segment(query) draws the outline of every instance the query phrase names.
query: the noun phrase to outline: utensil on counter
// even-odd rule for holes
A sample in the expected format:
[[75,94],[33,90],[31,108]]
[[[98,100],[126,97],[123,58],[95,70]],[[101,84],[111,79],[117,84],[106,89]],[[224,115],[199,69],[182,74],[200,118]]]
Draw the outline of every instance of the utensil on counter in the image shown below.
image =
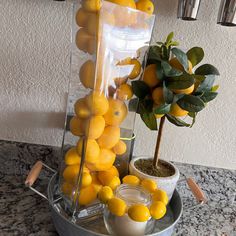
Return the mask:
[[[49,202],[49,206],[54,224],[56,229],[60,236],[72,236],[76,235],[91,236],[108,236],[105,226],[102,215],[101,207],[97,205],[99,204],[94,205],[94,210],[95,214],[93,220],[86,221],[82,222],[78,222],[73,215],[68,214],[64,200],[59,194],[57,180],[58,182],[58,173],[54,170],[39,160],[32,168],[27,177],[25,183],[26,186]],[[178,222],[182,214],[183,210],[183,204],[180,195],[176,189],[172,198],[167,207],[167,214],[163,219],[156,221],[154,231],[154,232],[148,236],[170,236],[174,231],[175,226]],[[199,186],[194,180],[193,178],[187,178],[180,181],[186,181],[190,189],[197,201],[197,205],[192,206],[184,210],[192,209],[207,202],[205,195]],[[43,167],[52,172],[52,176],[49,181],[47,189],[47,196],[42,193],[35,188],[33,186],[39,175]],[[86,215],[84,218],[86,219]]]

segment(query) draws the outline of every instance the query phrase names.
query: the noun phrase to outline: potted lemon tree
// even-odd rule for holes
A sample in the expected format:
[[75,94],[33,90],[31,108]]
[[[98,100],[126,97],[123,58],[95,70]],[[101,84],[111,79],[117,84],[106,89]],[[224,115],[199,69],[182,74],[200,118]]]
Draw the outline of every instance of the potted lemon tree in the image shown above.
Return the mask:
[[[193,47],[185,53],[177,47],[179,43],[173,40],[173,32],[167,36],[165,42],[158,42],[150,48],[147,61],[147,66],[144,71],[142,80],[132,82],[132,87],[134,94],[139,98],[139,103],[137,111],[140,115],[143,121],[150,130],[158,130],[155,152],[154,157],[144,157],[134,158],[130,164],[130,172],[135,175],[141,178],[151,178],[157,182],[158,186],[166,191],[170,200],[179,178],[179,170],[171,163],[160,159],[159,154],[164,124],[166,120],[179,127],[192,127],[196,119],[198,113],[204,109],[207,103],[213,100],[217,95],[218,85],[214,85],[215,79],[219,75],[219,71],[212,64],[203,64],[196,68],[196,66],[204,59],[204,52],[202,48],[198,47]],[[130,109],[132,109],[132,105],[134,101],[130,100]]]

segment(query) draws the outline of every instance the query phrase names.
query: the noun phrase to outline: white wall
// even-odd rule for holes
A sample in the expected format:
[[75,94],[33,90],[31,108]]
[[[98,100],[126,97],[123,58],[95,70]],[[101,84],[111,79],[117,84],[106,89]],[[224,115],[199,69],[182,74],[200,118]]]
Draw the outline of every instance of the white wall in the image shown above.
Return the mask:
[[[70,4],[48,0],[6,0],[0,2],[0,139],[5,139],[55,145],[61,145],[64,114],[66,103],[65,97],[67,89],[69,69],[70,29]],[[158,13],[157,22],[154,34],[154,41],[161,41],[170,31],[174,31],[178,40],[182,42],[181,46],[185,49],[196,45],[204,47],[206,53],[205,62],[210,62],[220,69],[221,75],[219,82],[221,86],[219,96],[204,111],[199,114],[196,124],[192,129],[176,127],[167,123],[165,127],[161,155],[164,159],[236,169],[236,112],[235,99],[236,75],[236,45],[236,28],[229,28],[218,26],[216,20],[219,5],[219,1],[212,0],[202,1],[198,22],[185,22],[176,19],[177,0],[157,0],[156,9]],[[137,118],[136,127],[137,140],[136,142],[135,155],[152,155],[154,151],[156,132],[150,132]]]

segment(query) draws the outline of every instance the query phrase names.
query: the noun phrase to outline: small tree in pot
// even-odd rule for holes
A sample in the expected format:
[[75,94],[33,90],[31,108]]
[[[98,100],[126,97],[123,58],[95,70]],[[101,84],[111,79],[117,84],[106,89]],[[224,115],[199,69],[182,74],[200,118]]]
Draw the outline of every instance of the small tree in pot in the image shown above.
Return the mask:
[[[166,177],[173,175],[173,169],[159,160],[160,146],[164,124],[166,119],[173,124],[179,127],[192,127],[195,121],[197,114],[204,109],[207,103],[214,99],[217,95],[216,89],[220,86],[214,84],[216,77],[219,73],[217,69],[212,65],[208,64],[204,64],[200,66],[193,71],[193,68],[201,62],[204,57],[204,52],[202,48],[198,47],[193,47],[186,53],[177,47],[179,43],[173,40],[173,32],[167,36],[166,42],[158,42],[150,48],[147,61],[147,67],[145,68],[142,81],[136,81],[132,82],[132,90],[139,99],[139,103],[137,111],[146,125],[151,130],[158,130],[155,153],[153,159],[138,159],[134,164],[136,168],[151,176]],[[156,121],[160,119],[159,128]],[[132,108],[132,99],[130,102],[130,108]],[[185,120],[181,119],[186,116]]]

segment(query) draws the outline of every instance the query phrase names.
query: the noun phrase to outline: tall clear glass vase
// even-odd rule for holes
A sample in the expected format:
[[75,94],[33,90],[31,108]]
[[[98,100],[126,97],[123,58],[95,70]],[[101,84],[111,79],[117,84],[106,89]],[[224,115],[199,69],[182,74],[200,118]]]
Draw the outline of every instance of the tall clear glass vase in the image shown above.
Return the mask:
[[71,74],[68,99],[67,114],[62,151],[61,170],[59,184],[60,191],[65,203],[65,208],[78,220],[88,219],[98,214],[102,206],[97,199],[97,194],[103,185],[107,185],[106,180],[99,178],[102,173],[112,169],[118,170],[120,178],[128,172],[128,165],[132,150],[132,144],[135,116],[138,100],[135,96],[131,83],[141,78],[145,61],[145,57],[151,37],[155,17],[140,11],[125,7],[106,1],[93,1],[97,3],[92,5],[90,0],[74,1],[72,36],[71,59]]

